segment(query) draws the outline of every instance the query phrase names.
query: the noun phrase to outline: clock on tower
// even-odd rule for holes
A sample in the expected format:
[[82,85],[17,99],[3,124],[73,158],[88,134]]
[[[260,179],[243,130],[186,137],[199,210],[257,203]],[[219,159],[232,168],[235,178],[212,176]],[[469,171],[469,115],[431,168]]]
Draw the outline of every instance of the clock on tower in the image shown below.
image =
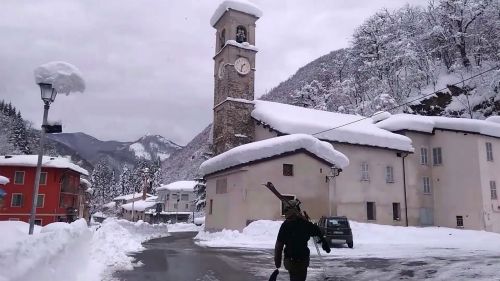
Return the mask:
[[230,1],[225,1],[217,9],[211,19],[211,24],[216,30],[216,47],[214,59],[214,97],[213,144],[215,154],[220,154],[234,147],[254,141],[254,126],[251,116],[251,111],[253,110],[254,88],[255,57],[257,52],[255,45],[255,23],[262,14],[258,8],[249,3]]

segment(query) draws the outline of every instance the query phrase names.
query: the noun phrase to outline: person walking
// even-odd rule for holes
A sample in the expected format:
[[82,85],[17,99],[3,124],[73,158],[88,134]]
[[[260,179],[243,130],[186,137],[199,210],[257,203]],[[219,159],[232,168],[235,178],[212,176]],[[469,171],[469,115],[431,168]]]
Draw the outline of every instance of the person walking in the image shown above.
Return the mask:
[[319,227],[305,219],[301,214],[299,200],[289,200],[290,204],[284,207],[285,219],[280,228],[275,246],[274,258],[276,269],[281,267],[283,248],[284,250],[284,267],[289,273],[290,277],[290,281],[305,281],[307,277],[307,269],[309,265],[310,257],[310,252],[307,243],[311,237],[319,237],[324,251],[330,253],[330,248]]

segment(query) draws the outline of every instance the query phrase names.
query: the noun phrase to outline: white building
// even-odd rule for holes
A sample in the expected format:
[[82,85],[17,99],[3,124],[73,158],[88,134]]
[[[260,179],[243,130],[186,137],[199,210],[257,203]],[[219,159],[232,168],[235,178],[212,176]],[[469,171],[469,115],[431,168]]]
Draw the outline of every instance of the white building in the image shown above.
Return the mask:
[[196,185],[196,181],[178,181],[166,185],[162,185],[156,189],[158,194],[158,201],[162,206],[162,210],[161,214],[162,220],[169,221],[167,220],[178,221],[186,221],[196,210],[195,202],[196,197],[194,193],[194,188]]

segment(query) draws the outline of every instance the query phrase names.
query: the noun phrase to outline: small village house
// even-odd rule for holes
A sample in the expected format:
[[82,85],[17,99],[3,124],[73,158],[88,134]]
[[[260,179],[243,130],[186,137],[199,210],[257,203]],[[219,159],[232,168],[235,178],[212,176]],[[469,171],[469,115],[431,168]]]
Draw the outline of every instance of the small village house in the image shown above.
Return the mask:
[[[88,176],[88,172],[84,169],[65,158],[57,157],[44,156],[42,162],[42,170],[40,178],[40,184],[36,212],[35,223],[39,225],[46,225],[53,222],[70,222],[76,220],[78,217],[80,190],[80,176]],[[6,155],[0,157],[0,174],[13,179],[2,188],[6,191],[5,201],[4,205],[0,211],[0,220],[18,220],[28,222],[30,214],[36,168],[37,164],[37,155]]]
[[194,214],[196,207],[194,202],[196,198],[194,191],[194,187],[197,185],[196,181],[178,181],[166,185],[162,185],[156,189],[158,194],[158,201],[161,205],[160,219],[163,221],[170,221],[174,222],[178,221],[182,221],[186,222]]

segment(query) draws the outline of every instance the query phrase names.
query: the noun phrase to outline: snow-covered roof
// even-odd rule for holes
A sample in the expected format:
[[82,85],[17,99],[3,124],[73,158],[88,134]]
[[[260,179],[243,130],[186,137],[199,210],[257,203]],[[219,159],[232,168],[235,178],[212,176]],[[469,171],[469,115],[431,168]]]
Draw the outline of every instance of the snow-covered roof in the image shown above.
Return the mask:
[[90,180],[89,182],[88,180],[81,177],[80,178],[80,184],[81,184],[87,187],[88,188],[86,189],[91,188],[92,184],[91,186]]
[[293,134],[284,136],[272,138],[243,145],[234,148],[216,156],[202,163],[200,167],[200,174],[206,175],[229,168],[258,160],[280,155],[285,153],[297,151],[303,149],[328,162],[340,168],[346,167],[349,163],[348,158],[343,154],[335,150],[332,144],[319,140],[311,135],[303,134]]
[[[411,140],[407,137],[384,130],[378,127],[374,124],[372,119],[357,115],[344,114],[311,109],[279,103],[258,100],[254,100],[255,107],[251,114],[253,118],[279,132],[285,134],[295,134],[299,133],[308,134],[315,134],[314,136],[322,140],[379,147],[412,152],[414,151]],[[353,122],[354,123],[318,134],[316,133],[343,125]]]
[[129,211],[132,210],[132,204],[135,211],[143,211],[148,208],[150,208],[156,205],[157,203],[154,201],[143,200],[139,200],[137,201],[125,204],[124,203],[121,207],[124,209]]
[[220,4],[214,13],[210,20],[211,27],[215,25],[223,15],[224,13],[230,9],[238,11],[252,15],[258,18],[262,17],[263,13],[256,5],[248,1],[240,0],[226,0]]
[[500,137],[500,124],[498,116],[490,117],[485,120],[458,118],[454,118],[438,116],[426,116],[406,114],[395,114],[375,124],[379,127],[391,131],[409,130],[428,133],[432,133],[436,129],[444,129],[475,133],[489,136]]
[[258,48],[256,46],[252,45],[247,42],[239,43],[237,41],[233,40],[227,40],[225,44],[226,45],[231,45],[245,49],[256,51],[258,51]]
[[157,191],[161,190],[178,191],[190,191],[192,192],[197,183],[196,181],[177,181],[166,185],[162,185],[156,189]]
[[38,84],[41,83],[52,84],[52,87],[59,93],[69,94],[71,92],[83,92],[85,89],[85,83],[83,79],[80,71],[75,66],[63,61],[54,61],[41,65],[35,69],[34,74],[36,83]]
[[9,183],[10,181],[8,178],[0,175],[0,184],[5,185]]
[[[129,194],[118,196],[114,198],[113,197],[113,201],[118,200],[127,200],[125,201],[131,200],[135,198],[141,198],[143,194],[143,192],[139,192],[134,194]],[[148,194],[146,194],[146,197],[150,197],[154,195]]]
[[103,205],[102,207],[112,209],[110,208],[115,208],[116,204],[116,202],[112,201],[110,202],[109,202]]
[[[88,171],[77,165],[71,162],[69,159],[61,157],[57,157],[43,156],[42,161],[42,167],[47,168],[54,168],[69,169],[79,173],[83,175],[88,175]],[[5,156],[0,156],[0,166],[12,166],[33,167],[37,167],[38,155],[7,155]]]

